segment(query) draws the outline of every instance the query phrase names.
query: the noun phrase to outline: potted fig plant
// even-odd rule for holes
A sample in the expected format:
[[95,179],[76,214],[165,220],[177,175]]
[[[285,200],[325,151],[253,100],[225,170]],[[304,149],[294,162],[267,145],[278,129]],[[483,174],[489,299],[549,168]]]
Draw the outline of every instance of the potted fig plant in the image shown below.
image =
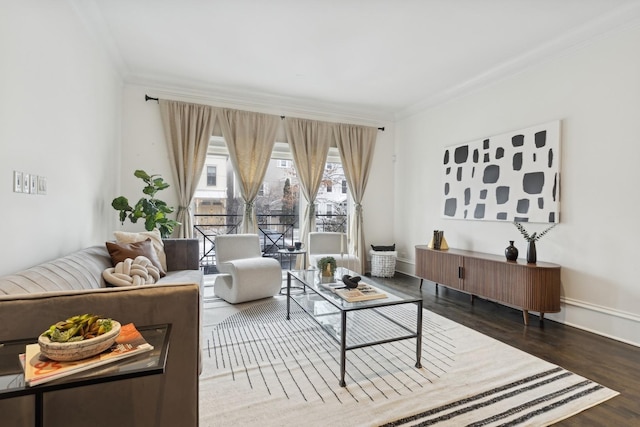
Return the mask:
[[160,175],[149,175],[143,170],[136,170],[133,175],[143,180],[146,185],[143,189],[143,193],[148,197],[141,197],[134,206],[130,206],[129,200],[122,195],[112,200],[112,207],[118,211],[121,224],[128,218],[133,223],[137,223],[138,219],[143,219],[145,224],[145,229],[150,232],[156,227],[163,238],[169,237],[176,226],[180,225],[180,223],[166,216],[173,212],[174,208],[168,206],[166,202],[160,200],[155,197],[157,192],[168,188],[170,185],[164,181]]

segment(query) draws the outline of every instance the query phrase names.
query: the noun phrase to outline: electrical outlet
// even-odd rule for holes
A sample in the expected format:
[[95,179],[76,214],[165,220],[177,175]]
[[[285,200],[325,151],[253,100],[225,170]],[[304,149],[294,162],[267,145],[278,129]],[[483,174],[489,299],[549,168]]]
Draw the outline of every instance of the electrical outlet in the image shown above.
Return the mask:
[[14,192],[21,193],[23,190],[23,173],[18,171],[14,171],[13,174],[13,180],[14,184],[13,189]]

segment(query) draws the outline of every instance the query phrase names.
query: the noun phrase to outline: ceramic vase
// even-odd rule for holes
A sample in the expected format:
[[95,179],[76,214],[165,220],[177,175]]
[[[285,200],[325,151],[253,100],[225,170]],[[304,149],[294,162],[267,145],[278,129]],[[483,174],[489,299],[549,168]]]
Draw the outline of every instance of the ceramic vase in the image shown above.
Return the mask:
[[514,241],[509,241],[509,245],[505,250],[505,256],[508,261],[515,261],[517,260],[519,251],[518,250],[514,245]]
[[537,260],[537,256],[536,249],[535,241],[530,241],[528,242],[527,251],[527,263],[534,264],[535,264]]

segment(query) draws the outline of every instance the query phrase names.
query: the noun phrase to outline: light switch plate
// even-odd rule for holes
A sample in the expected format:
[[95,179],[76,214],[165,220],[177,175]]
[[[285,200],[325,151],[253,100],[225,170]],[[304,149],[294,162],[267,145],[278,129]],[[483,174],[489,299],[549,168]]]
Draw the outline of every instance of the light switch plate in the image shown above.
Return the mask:
[[28,194],[30,190],[30,174],[26,173],[23,173],[23,183],[22,192]]
[[38,182],[39,176],[37,175],[33,175],[33,173],[30,177],[30,194],[35,195],[37,194],[38,190]]
[[47,193],[47,180],[45,176],[38,176],[38,194],[42,195],[46,195]]
[[18,171],[14,171],[13,174],[13,180],[14,184],[13,189],[14,192],[21,193],[23,190],[23,173]]

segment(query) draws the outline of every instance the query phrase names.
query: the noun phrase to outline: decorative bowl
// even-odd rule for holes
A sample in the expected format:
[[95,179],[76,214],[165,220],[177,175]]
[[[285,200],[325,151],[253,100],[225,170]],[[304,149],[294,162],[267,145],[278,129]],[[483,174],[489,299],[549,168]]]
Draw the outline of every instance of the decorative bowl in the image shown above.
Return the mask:
[[121,326],[119,322],[112,320],[112,330],[96,337],[74,342],[52,342],[48,337],[43,335],[39,336],[38,341],[40,348],[42,354],[48,358],[55,361],[75,361],[90,357],[100,353],[109,348],[115,341],[120,332]]
[[292,252],[296,249],[295,248],[294,246],[291,246],[287,247],[287,250],[291,252]]
[[342,277],[342,281],[346,287],[350,289],[354,289],[358,287],[358,283],[361,279],[361,277],[359,276],[353,276],[345,275]]

